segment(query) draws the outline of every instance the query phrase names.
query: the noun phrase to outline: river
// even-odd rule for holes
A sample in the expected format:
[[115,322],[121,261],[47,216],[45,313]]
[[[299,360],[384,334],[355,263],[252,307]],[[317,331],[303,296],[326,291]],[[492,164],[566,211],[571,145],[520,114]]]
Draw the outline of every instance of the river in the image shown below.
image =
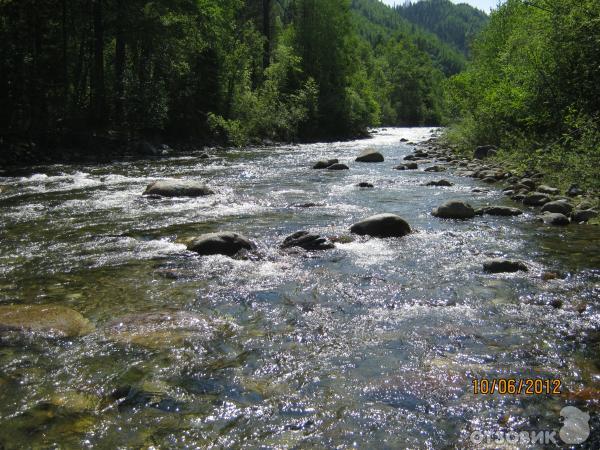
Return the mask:
[[[37,167],[25,177],[0,177],[0,304],[61,305],[79,312],[93,324],[96,331],[79,338],[60,339],[3,331],[0,339],[0,447],[87,448],[429,448],[480,447],[469,438],[472,432],[559,430],[561,408],[570,404],[590,413],[596,431],[600,383],[600,231],[594,226],[551,227],[535,222],[533,209],[518,217],[479,217],[466,221],[439,220],[429,212],[449,198],[465,199],[475,206],[491,204],[512,205],[499,191],[474,179],[419,171],[392,170],[415,148],[400,139],[423,142],[439,130],[426,128],[379,129],[370,140],[215,151],[210,159],[199,159],[196,154],[163,159],[98,165],[58,165]],[[351,223],[381,212],[395,213],[408,220],[415,232],[401,239],[342,239],[333,250],[317,253],[280,251],[281,240],[298,230],[310,230],[326,236],[346,236]],[[145,341],[114,338],[109,325],[120,318],[163,313],[176,323],[180,313],[205,318],[211,332],[161,328]],[[183,239],[221,229],[243,233],[259,245],[256,257],[234,259],[223,256],[200,257],[187,251]],[[474,378],[560,378],[562,395],[477,395],[472,392]],[[205,179],[216,195],[190,199],[153,199],[140,196],[150,181],[169,177]],[[498,255],[526,262],[529,273],[487,274],[481,269],[484,260]],[[354,157],[365,147],[376,147],[387,159],[379,164],[355,164]],[[311,164],[322,158],[339,158],[351,171],[311,171]],[[423,183],[443,177],[456,184],[451,187],[424,187]],[[559,279],[544,281],[542,272],[559,272]],[[374,184],[373,190],[356,187],[362,180]],[[596,446],[599,437],[594,433],[587,445]],[[315,202],[314,208],[295,206]]]

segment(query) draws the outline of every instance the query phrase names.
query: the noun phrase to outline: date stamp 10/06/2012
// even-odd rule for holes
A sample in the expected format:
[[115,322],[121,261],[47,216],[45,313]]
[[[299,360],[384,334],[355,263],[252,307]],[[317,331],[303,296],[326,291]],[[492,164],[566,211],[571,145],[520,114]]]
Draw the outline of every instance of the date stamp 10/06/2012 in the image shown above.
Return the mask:
[[491,395],[495,394],[504,395],[525,395],[529,396],[538,395],[560,395],[562,383],[560,379],[524,378],[482,378],[472,380],[473,391],[474,395]]

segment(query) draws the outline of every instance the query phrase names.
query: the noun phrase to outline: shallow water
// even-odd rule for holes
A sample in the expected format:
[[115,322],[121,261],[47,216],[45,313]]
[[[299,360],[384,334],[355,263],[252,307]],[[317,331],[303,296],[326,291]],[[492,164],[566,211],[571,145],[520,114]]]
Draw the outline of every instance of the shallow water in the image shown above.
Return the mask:
[[[49,304],[66,306],[82,313],[97,329],[84,338],[60,339],[3,333],[0,342],[0,447],[120,447],[409,448],[478,447],[468,439],[472,431],[559,430],[560,408],[572,404],[592,415],[591,449],[598,444],[598,403],[600,399],[600,230],[595,226],[548,227],[533,222],[533,209],[518,218],[480,217],[464,222],[438,220],[430,215],[431,209],[450,198],[467,199],[472,205],[511,204],[497,191],[471,193],[482,183],[466,177],[391,169],[415,148],[399,140],[427,140],[436,129],[382,129],[370,139],[352,142],[230,150],[206,161],[193,156],[95,166],[59,165],[35,168],[33,176],[0,179],[0,304]],[[323,253],[281,252],[277,246],[291,233],[305,228],[327,236],[347,235],[350,224],[381,211],[399,214],[418,232],[401,239],[359,239]],[[258,258],[195,257],[179,241],[215,229],[237,231],[258,243]],[[166,311],[177,319],[178,310],[202,318],[202,329],[170,332],[168,320],[148,341],[112,337],[111,326],[134,314]],[[563,395],[528,396],[473,395],[472,379],[484,377],[562,379]],[[204,179],[218,194],[198,199],[147,199],[139,195],[151,181],[171,177]],[[482,261],[497,255],[522,260],[530,266],[530,273],[484,275]],[[313,161],[335,157],[352,166],[350,172],[311,171]],[[356,153],[373,145],[387,157],[382,164],[354,164]],[[453,187],[423,187],[424,182],[444,178],[456,183]],[[560,271],[562,279],[542,281],[543,271]],[[362,180],[375,184],[374,190],[355,187]],[[310,202],[320,205],[301,209],[292,205]],[[162,319],[149,318],[151,328]]]

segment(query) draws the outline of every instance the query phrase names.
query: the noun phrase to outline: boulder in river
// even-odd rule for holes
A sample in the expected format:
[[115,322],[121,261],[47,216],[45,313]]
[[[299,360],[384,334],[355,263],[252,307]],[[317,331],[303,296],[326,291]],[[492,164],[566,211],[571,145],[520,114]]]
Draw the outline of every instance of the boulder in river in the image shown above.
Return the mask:
[[448,187],[454,186],[454,184],[447,180],[443,179],[437,181],[432,181],[425,184],[425,186]]
[[150,196],[173,197],[199,197],[214,194],[214,192],[204,184],[196,181],[188,180],[165,180],[163,181],[157,181],[149,185],[146,189],[143,195]]
[[569,218],[565,215],[560,213],[553,213],[547,212],[542,215],[538,216],[538,220],[546,224],[558,226],[565,226],[570,224]]
[[372,148],[368,148],[363,150],[356,159],[357,162],[373,163],[382,162],[385,160],[382,154],[376,150]]
[[328,160],[321,160],[316,163],[313,167],[313,169],[326,169],[335,164],[339,163],[339,159],[330,159]]
[[233,256],[242,250],[251,250],[256,247],[249,239],[237,233],[231,232],[220,232],[218,233],[208,233],[192,239],[188,244],[188,250],[193,251],[201,255],[214,255],[219,254],[229,256]]
[[492,145],[486,145],[484,146],[480,146],[475,149],[474,154],[474,158],[479,159],[485,159],[492,156],[496,154],[496,147]]
[[542,212],[559,213],[568,216],[573,210],[573,206],[568,202],[564,200],[559,200],[553,201],[547,203],[543,206],[541,210]]
[[449,200],[437,208],[432,211],[432,215],[439,218],[452,219],[469,219],[475,217],[475,212],[471,205],[463,201],[457,200]]
[[14,330],[24,332],[35,332],[58,337],[76,337],[91,333],[94,328],[92,324],[78,312],[66,307],[54,305],[7,305],[5,306],[0,306],[0,330]]
[[349,167],[346,165],[342,163],[337,163],[327,167],[327,170],[335,171],[344,170],[349,170]]
[[414,162],[407,162],[409,163],[402,164],[395,167],[394,168],[394,169],[399,170],[414,170],[418,169],[418,164]]
[[487,215],[498,216],[517,216],[523,214],[523,211],[517,208],[502,206],[491,206],[487,207],[481,208],[482,213]]
[[588,222],[589,220],[598,216],[598,211],[597,211],[593,209],[590,209],[586,210],[577,210],[573,212],[571,216],[574,223],[581,223]]
[[281,246],[283,248],[300,247],[306,250],[312,251],[313,250],[327,250],[335,247],[333,243],[326,238],[307,231],[299,231],[285,238]]
[[483,267],[485,272],[492,273],[512,273],[520,271],[528,272],[528,267],[522,262],[518,261],[514,261],[502,259],[495,259],[484,262]]
[[523,204],[531,206],[542,206],[551,201],[548,195],[538,192],[533,192],[526,195],[523,199]]
[[351,226],[350,231],[355,234],[380,238],[397,237],[401,237],[411,233],[411,227],[404,219],[394,214],[379,214],[367,218]]
[[357,184],[358,187],[363,188],[374,188],[374,185],[372,183],[366,182],[361,182]]
[[438,165],[434,165],[434,166],[429,167],[424,170],[426,172],[441,172],[446,171],[446,168]]

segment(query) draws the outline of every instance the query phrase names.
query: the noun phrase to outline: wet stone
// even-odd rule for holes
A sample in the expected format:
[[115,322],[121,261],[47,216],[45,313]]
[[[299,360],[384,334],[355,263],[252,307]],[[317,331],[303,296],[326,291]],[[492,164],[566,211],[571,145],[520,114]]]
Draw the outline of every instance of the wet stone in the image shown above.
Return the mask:
[[32,332],[44,334],[49,336],[64,337],[73,337],[82,336],[88,334],[94,330],[93,325],[78,312],[67,307],[50,305],[8,305],[6,306],[0,306],[0,330],[12,330],[25,333]]
[[208,233],[192,239],[187,246],[188,250],[193,251],[201,255],[213,255],[220,254],[228,256],[233,256],[242,250],[252,250],[255,246],[250,240],[241,234],[230,232],[221,232],[219,233]]
[[365,219],[353,225],[350,229],[352,233],[360,235],[367,235],[373,237],[385,238],[392,237],[401,237],[411,233],[411,227],[406,221],[399,216],[392,214],[379,214]]
[[469,219],[475,217],[475,212],[472,206],[464,201],[456,200],[449,200],[437,208],[432,211],[432,215],[439,218],[450,219]]
[[202,182],[187,180],[166,180],[164,181],[157,181],[149,185],[144,192],[143,195],[148,196],[171,197],[197,197],[210,195],[215,193]]
[[514,261],[502,259],[495,259],[484,262],[483,267],[484,271],[490,273],[512,273],[522,271],[526,272],[529,270],[526,265],[522,262],[518,261]]
[[334,244],[327,239],[309,231],[299,231],[285,238],[281,246],[283,248],[300,247],[306,250],[326,250],[335,248]]

